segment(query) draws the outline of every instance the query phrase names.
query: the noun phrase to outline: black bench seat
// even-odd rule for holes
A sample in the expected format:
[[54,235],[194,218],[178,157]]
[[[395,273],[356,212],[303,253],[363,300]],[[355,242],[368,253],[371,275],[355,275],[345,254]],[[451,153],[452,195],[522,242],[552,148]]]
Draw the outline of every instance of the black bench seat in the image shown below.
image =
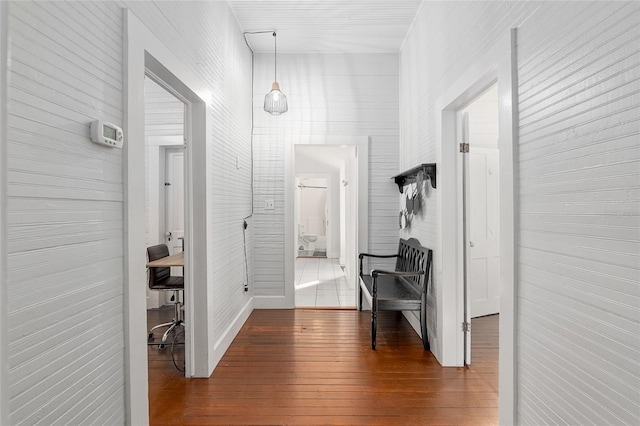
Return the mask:
[[[362,311],[362,300],[364,295],[371,307],[372,315],[372,349],[376,350],[377,312],[381,310],[408,311],[419,311],[423,346],[425,350],[429,350],[429,344],[426,326],[426,297],[430,274],[432,259],[432,250],[422,247],[416,239],[412,238],[408,240],[400,239],[398,253],[393,255],[377,255],[365,253],[360,253],[360,284],[358,288],[358,308]],[[396,258],[396,266],[394,271],[375,269],[368,275],[363,272],[363,261],[364,257],[383,258]]]

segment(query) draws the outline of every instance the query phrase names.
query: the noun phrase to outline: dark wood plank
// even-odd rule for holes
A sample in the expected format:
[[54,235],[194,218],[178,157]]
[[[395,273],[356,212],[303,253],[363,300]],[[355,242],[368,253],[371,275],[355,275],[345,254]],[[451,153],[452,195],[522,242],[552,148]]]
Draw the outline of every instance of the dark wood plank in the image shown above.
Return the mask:
[[[492,425],[498,424],[498,363],[498,316],[479,318],[472,321],[472,347],[473,365],[465,368],[442,368],[430,352],[423,350],[421,341],[399,312],[381,312],[379,316],[378,349],[373,352],[370,347],[370,315],[365,312],[338,310],[258,310],[253,312],[212,375],[210,379],[185,379],[173,366],[170,356],[154,347],[149,348],[149,366],[150,424],[155,425],[275,424],[345,424],[362,425],[419,423],[424,424]],[[171,311],[156,310],[148,315],[150,323],[163,322],[162,314],[171,316]]]

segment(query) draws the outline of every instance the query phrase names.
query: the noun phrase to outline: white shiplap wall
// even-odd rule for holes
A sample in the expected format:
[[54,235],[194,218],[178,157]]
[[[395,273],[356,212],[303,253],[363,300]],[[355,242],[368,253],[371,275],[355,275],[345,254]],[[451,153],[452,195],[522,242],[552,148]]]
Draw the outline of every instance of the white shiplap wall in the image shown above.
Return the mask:
[[[557,10],[544,8],[522,26],[520,32],[519,86],[520,106],[519,182],[520,202],[520,284],[518,290],[520,419],[523,424],[559,423],[580,424],[640,424],[640,150],[640,4],[636,2],[585,6],[565,5]],[[581,20],[573,17],[580,9],[588,12]]]
[[238,328],[239,313],[247,306],[250,296],[242,291],[245,279],[241,219],[250,212],[251,57],[233,15],[224,2],[11,2],[10,7],[11,62],[8,128],[8,228],[6,238],[8,245],[8,302],[9,386],[12,424],[123,424],[125,418],[123,337],[123,175],[122,152],[90,143],[89,124],[95,117],[121,125],[123,118],[123,67],[122,6],[129,7],[161,41],[211,88],[211,139],[208,208],[209,238],[209,263],[212,273],[207,282],[213,296],[209,316],[215,319],[210,328],[210,366],[214,365],[226,348],[214,342],[228,342],[233,336],[226,335]]
[[[273,78],[273,55],[256,54],[254,87],[255,141],[255,216],[255,296],[284,296],[284,236],[285,152],[291,149],[286,141],[295,140],[296,136],[370,136],[369,157],[369,250],[373,252],[394,253],[397,248],[397,209],[393,206],[397,199],[397,189],[389,178],[398,172],[398,55],[391,54],[278,54],[278,79],[289,103],[289,112],[275,118],[262,110],[264,96],[270,89]],[[275,210],[264,211],[265,199],[275,199]]]
[[[401,51],[401,163],[408,167],[414,157],[426,161],[436,159],[436,99],[512,27],[518,27],[518,42],[520,131],[517,217],[519,245],[518,268],[517,390],[518,424],[637,424],[640,420],[640,339],[640,221],[639,66],[639,4],[635,2],[548,2],[532,3],[503,2],[427,3],[423,8]],[[415,223],[409,234],[428,241],[435,241],[438,223],[435,214]],[[439,253],[435,248],[434,296],[430,302],[436,321],[443,319],[442,307],[437,305],[437,292],[442,288]]]
[[[120,424],[124,422],[123,365],[123,214],[122,151],[101,147],[89,141],[89,123],[96,118],[115,123],[122,123],[122,77],[121,12],[117,5],[105,5],[107,22],[80,3],[34,2],[12,2],[10,6],[11,62],[8,128],[8,215],[9,383],[12,424]],[[101,35],[109,22],[116,30],[113,38]]]
[[9,54],[8,49],[8,3],[4,2],[0,4],[0,424],[9,424],[8,372],[7,325],[7,290],[6,281],[7,260],[6,239],[1,237],[6,233],[6,212],[7,208],[6,185],[6,152],[7,142],[6,133],[7,111],[7,78]]

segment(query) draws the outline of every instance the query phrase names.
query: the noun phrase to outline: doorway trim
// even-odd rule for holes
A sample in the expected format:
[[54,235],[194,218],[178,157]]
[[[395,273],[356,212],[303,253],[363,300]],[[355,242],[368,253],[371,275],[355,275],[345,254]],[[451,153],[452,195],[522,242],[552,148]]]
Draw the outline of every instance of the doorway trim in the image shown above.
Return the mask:
[[351,255],[352,261],[357,258],[359,251],[367,251],[368,245],[368,191],[369,187],[368,180],[369,136],[287,136],[285,143],[285,195],[285,224],[289,224],[285,228],[285,275],[284,304],[286,308],[295,308],[295,264],[296,250],[294,214],[295,207],[294,198],[295,174],[295,145],[306,145],[310,144],[339,146],[344,145],[356,147],[357,165],[357,213],[356,217],[357,223],[355,241],[355,250],[351,253],[347,253],[347,258]]
[[437,110],[441,111],[441,143],[438,147],[438,155],[441,166],[442,195],[439,210],[441,227],[438,231],[442,252],[442,282],[454,284],[443,286],[438,305],[443,307],[442,322],[442,365],[460,366],[464,364],[464,333],[461,326],[465,319],[464,297],[464,253],[462,209],[462,157],[458,152],[456,132],[458,111],[497,81],[499,93],[500,205],[500,309],[499,332],[499,419],[501,424],[515,424],[517,405],[516,323],[517,253],[516,227],[517,209],[516,167],[517,163],[517,74],[516,51],[517,29],[511,29],[489,50],[476,62],[467,67],[467,71],[436,102]]
[[148,382],[147,363],[145,270],[144,221],[145,212],[144,191],[144,152],[144,74],[152,74],[168,88],[186,100],[187,116],[191,118],[185,124],[184,136],[186,140],[185,167],[188,171],[185,177],[185,232],[187,239],[185,246],[185,297],[187,326],[185,330],[187,377],[208,377],[208,313],[206,231],[206,170],[208,123],[207,102],[211,94],[190,69],[186,68],[130,10],[124,8],[124,111],[125,145],[123,150],[125,203],[124,216],[124,297],[125,347],[125,420],[128,425],[148,424]]

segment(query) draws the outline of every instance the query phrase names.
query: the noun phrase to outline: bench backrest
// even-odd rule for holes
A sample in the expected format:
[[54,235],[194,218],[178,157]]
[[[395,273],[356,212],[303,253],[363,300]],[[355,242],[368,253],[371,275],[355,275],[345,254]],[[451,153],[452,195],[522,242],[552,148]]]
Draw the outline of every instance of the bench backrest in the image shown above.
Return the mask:
[[404,272],[419,271],[425,270],[425,274],[413,276],[405,277],[408,282],[415,287],[419,292],[427,292],[426,282],[428,284],[431,271],[432,257],[432,250],[421,246],[418,240],[414,238],[407,240],[401,238],[399,243],[397,260],[395,270]]

